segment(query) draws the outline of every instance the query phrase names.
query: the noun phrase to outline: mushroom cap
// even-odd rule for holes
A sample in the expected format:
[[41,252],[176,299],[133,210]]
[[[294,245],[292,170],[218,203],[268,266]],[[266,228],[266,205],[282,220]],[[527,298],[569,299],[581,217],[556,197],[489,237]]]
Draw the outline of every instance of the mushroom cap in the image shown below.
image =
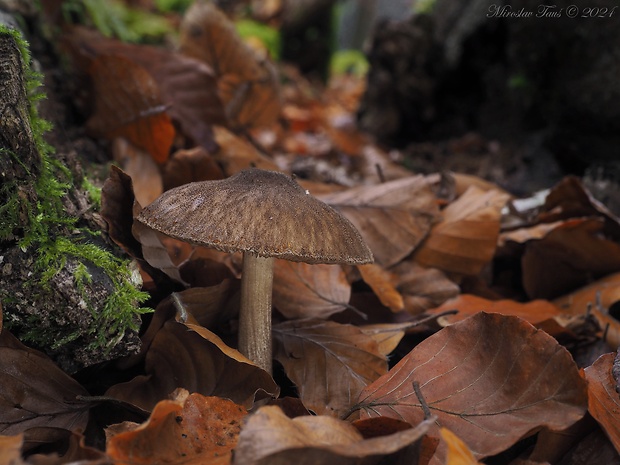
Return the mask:
[[225,252],[243,251],[266,257],[272,257],[309,263],[339,263],[360,264],[373,262],[372,253],[353,224],[336,210],[307,193],[290,177],[282,173],[249,168],[223,180],[195,182],[183,185],[167,191],[141,211],[136,219],[141,223],[168,236],[197,245],[209,247]]

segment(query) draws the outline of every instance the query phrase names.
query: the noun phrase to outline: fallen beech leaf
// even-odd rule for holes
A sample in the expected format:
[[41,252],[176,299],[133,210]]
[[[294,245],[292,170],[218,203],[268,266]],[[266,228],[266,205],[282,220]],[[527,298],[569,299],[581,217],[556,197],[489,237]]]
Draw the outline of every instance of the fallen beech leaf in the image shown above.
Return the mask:
[[23,441],[23,434],[11,435],[13,436],[6,435],[0,436],[0,463],[10,465],[23,465],[21,450]]
[[111,239],[132,257],[138,258],[142,258],[142,252],[140,243],[131,232],[133,223],[133,207],[135,199],[131,177],[114,165],[111,165],[109,175],[102,188],[101,195],[101,215],[108,226],[108,233]]
[[601,356],[596,360],[594,364],[584,370],[586,379],[588,382],[588,406],[590,414],[594,417],[601,426],[613,444],[617,452],[620,453],[620,422],[618,421],[620,408],[620,396],[616,389],[616,381],[612,374],[612,368],[614,361],[614,354],[610,353]]
[[[441,330],[418,345],[391,370],[362,391],[359,404],[363,418],[382,415],[401,419],[416,425],[424,416],[423,409],[413,387],[414,382],[419,383],[421,393],[431,413],[437,415],[439,424],[451,430],[467,443],[477,459],[504,451],[518,441],[544,427],[554,430],[564,429],[582,417],[586,409],[586,387],[570,354],[550,336],[518,318],[483,312]],[[435,430],[429,434],[437,438],[439,432]]]
[[110,438],[107,444],[107,454],[114,460],[120,463],[145,464],[159,463],[182,464],[202,464],[225,465],[230,463],[232,451],[236,444],[242,421],[248,413],[244,408],[229,400],[216,397],[206,397],[199,394],[190,394],[183,402],[168,400],[163,400],[155,406],[149,420],[132,431],[119,433]]
[[175,131],[161,98],[157,84],[145,68],[124,57],[111,55],[100,55],[92,63],[89,70],[94,86],[95,110],[86,126],[96,135],[112,139],[116,137],[124,137],[136,146],[145,150],[159,163],[164,163],[167,159],[175,135]]
[[441,427],[439,431],[442,439],[447,444],[447,458],[446,465],[483,465],[477,461],[472,453],[464,442],[456,435],[446,428]]
[[177,150],[165,165],[163,177],[164,190],[168,190],[178,186],[192,182],[223,179],[225,176],[221,169],[212,156],[201,146],[198,146],[188,150]]
[[509,242],[514,242],[520,244],[524,244],[531,240],[542,239],[552,230],[564,223],[564,221],[556,221],[558,222],[546,223],[540,223],[534,226],[521,228],[510,231],[502,232],[498,240],[498,246],[501,247],[505,246]]
[[559,463],[563,465],[602,464],[616,465],[620,462],[618,459],[618,453],[604,432],[599,427],[588,434],[579,438],[579,441],[575,441],[574,447],[569,450]]
[[214,153],[214,157],[221,165],[225,173],[230,176],[244,169],[253,167],[273,171],[280,171],[277,165],[274,161],[262,154],[246,140],[235,135],[223,127],[217,126],[213,127],[216,142],[220,148]]
[[357,267],[361,274],[364,281],[369,285],[380,300],[383,305],[395,312],[400,311],[404,309],[404,304],[403,297],[393,285],[391,275],[376,264],[370,264],[366,265],[358,265]]
[[597,308],[593,308],[589,314],[597,321],[599,327],[602,329],[603,333],[602,339],[611,348],[615,349],[620,347],[620,321],[610,315],[606,312],[602,311]]
[[226,116],[217,92],[217,83],[213,72],[208,65],[198,60],[156,47],[123,43],[119,41],[103,37],[98,33],[82,27],[73,27],[65,38],[78,65],[86,71],[90,63],[100,55],[113,56],[125,59],[142,67],[147,71],[157,84],[161,99],[166,108],[166,113],[174,120],[178,122],[183,133],[208,150],[215,150],[211,128],[212,124],[226,124]]
[[620,301],[620,273],[614,273],[585,286],[564,296],[556,298],[553,303],[562,309],[564,313],[572,315],[584,315],[588,310],[596,305],[608,309],[616,302]]
[[436,269],[423,267],[411,260],[406,260],[391,268],[390,271],[396,279],[396,286],[402,295],[406,311],[414,315],[420,314],[429,309],[440,305],[448,299],[455,297],[460,293],[460,289],[458,285],[452,281],[441,271]]
[[[10,436],[40,427],[72,430],[85,428],[88,420],[90,403],[78,400],[78,396],[88,396],[88,392],[78,383],[58,367],[42,353],[23,345],[5,328],[0,334],[0,377],[2,384],[0,391],[0,434]],[[49,435],[41,435],[39,444],[50,440],[52,435],[51,430]]]
[[[53,445],[47,448],[47,450],[64,450],[61,458],[55,454],[45,455],[38,453],[28,454],[28,465],[61,465],[71,463],[75,464],[79,463],[85,465],[110,465],[110,459],[104,452],[100,450],[85,444],[85,438],[81,432],[73,432],[65,431],[66,434],[62,437]],[[29,432],[24,434],[24,444],[23,449],[27,451],[27,440],[32,442],[33,449],[40,448],[40,444],[35,437],[28,438]],[[10,462],[10,465],[19,465],[23,462],[14,463]],[[0,463],[7,463],[0,459]],[[2,447],[0,444],[0,451]]]
[[538,300],[525,303],[521,303],[508,299],[496,301],[488,300],[477,296],[466,294],[462,294],[457,297],[449,300],[445,302],[440,306],[428,312],[432,314],[439,314],[449,310],[458,310],[458,313],[442,317],[443,322],[450,324],[463,320],[481,311],[509,316],[510,315],[520,317],[536,327],[546,321],[561,315],[560,309],[555,305],[548,301],[542,300]]
[[334,322],[309,319],[285,322],[273,326],[274,346],[274,357],[283,365],[288,377],[295,383],[304,405],[318,414],[326,414],[339,415],[351,407],[361,389],[387,371],[387,362],[385,356],[379,352],[378,343],[355,326],[339,324]]
[[268,61],[259,59],[238,35],[232,22],[213,4],[205,2],[196,2],[186,11],[180,29],[180,50],[183,54],[200,60],[212,67],[218,79],[219,96],[224,103],[228,118],[241,127],[254,126],[266,126],[272,124],[280,114],[281,108],[278,80],[272,65]]
[[144,207],[149,204],[162,194],[163,190],[163,183],[159,168],[150,154],[136,147],[126,140],[121,138],[114,139],[112,148],[114,160],[119,163],[124,172],[131,177],[134,195],[139,204]]
[[182,278],[191,285],[189,287],[210,287],[219,284],[226,279],[234,279],[240,276],[240,270],[234,266],[237,254],[241,257],[241,253],[234,254],[230,254],[218,251],[214,249],[203,247],[192,247],[191,252],[187,258],[178,264]]
[[378,349],[381,354],[388,356],[397,346],[407,330],[419,325],[419,322],[407,322],[409,323],[376,324],[359,326],[360,330],[374,339],[378,344]]
[[[575,444],[580,442],[594,429],[601,430],[596,425],[594,420],[588,415],[587,415],[567,429],[560,431],[550,431],[544,428],[538,433],[534,447],[527,459],[522,461],[522,465],[527,465],[531,463],[531,465],[564,463],[570,450],[574,450]],[[513,465],[521,465],[519,462]],[[605,462],[595,462],[598,463],[607,463]],[[575,462],[566,462],[575,464]]]
[[160,86],[162,98],[169,106],[168,113],[173,120],[178,121],[183,132],[205,149],[211,151],[216,149],[211,125],[220,124],[226,124],[227,119],[224,108],[217,92],[217,82],[212,70],[205,63],[176,53],[172,53],[156,48],[146,48],[142,47],[130,55],[150,72]]
[[593,219],[574,219],[566,222],[548,233],[543,239],[528,242],[522,260],[522,276],[524,289],[530,298],[554,298],[588,282],[594,277],[598,278],[610,273],[620,271],[620,244],[601,237],[602,229],[604,225],[603,220]]
[[144,362],[146,375],[140,375],[128,382],[115,385],[107,391],[108,395],[135,405],[145,410],[151,410],[157,402],[165,398],[178,387],[203,394],[228,398],[250,408],[255,400],[277,396],[279,389],[269,374],[255,365],[237,351],[225,345],[220,338],[205,328],[192,323],[190,318],[186,324],[179,322],[187,316],[178,313],[175,321],[170,320],[161,325],[161,319],[154,320],[154,324],[162,326],[155,334],[147,331],[148,337],[152,339],[146,353]]
[[567,176],[550,191],[545,200],[544,209],[539,215],[539,221],[548,222],[580,217],[603,217],[605,221],[604,232],[617,240],[620,239],[620,219],[616,216],[606,207],[593,197],[589,191],[585,188],[580,179],[575,176]]
[[259,409],[256,414],[250,416],[241,431],[233,459],[233,465],[288,465],[292,463],[300,465],[327,464],[350,465],[372,465],[384,463],[399,464],[418,463],[418,443],[429,428],[431,421],[423,422],[415,427],[389,435],[364,440],[359,432],[350,423],[325,416],[303,416],[290,419],[276,406],[267,406]]
[[466,192],[471,186],[474,186],[482,191],[487,191],[494,190],[502,192],[507,192],[502,189],[496,184],[474,175],[463,173],[450,172],[450,176],[454,179],[455,185],[455,192],[457,196],[459,196]]
[[240,281],[227,279],[216,286],[191,288],[183,291],[174,293],[159,304],[158,310],[167,315],[172,315],[180,311],[185,312],[192,316],[199,325],[213,330],[220,323],[227,322],[238,315],[240,296]]
[[443,210],[443,220],[433,227],[427,239],[416,252],[415,259],[421,265],[446,271],[466,275],[478,275],[486,264],[491,260],[495,252],[499,235],[501,211],[510,196],[506,193],[495,190],[483,191],[473,185],[460,197]]
[[135,238],[141,243],[142,255],[144,259],[149,265],[165,274],[177,283],[187,284],[182,278],[178,266],[172,260],[168,251],[161,238],[159,233],[139,222],[135,221],[132,226],[132,231]]
[[412,252],[429,232],[432,223],[438,214],[436,200],[426,177],[418,175],[373,186],[359,186],[340,192],[319,196],[320,199],[338,210],[348,218],[360,232],[372,251],[378,264],[388,267],[397,263]]
[[351,293],[351,287],[341,266],[320,264],[312,265],[301,262],[293,262],[285,260],[275,260],[274,267],[273,304],[281,313],[289,319],[297,319],[314,317],[319,318],[327,318],[331,315],[347,308]]
[[412,425],[404,421],[387,417],[374,417],[355,420],[351,423],[360,433],[364,439],[366,439],[383,436],[406,430],[411,429]]

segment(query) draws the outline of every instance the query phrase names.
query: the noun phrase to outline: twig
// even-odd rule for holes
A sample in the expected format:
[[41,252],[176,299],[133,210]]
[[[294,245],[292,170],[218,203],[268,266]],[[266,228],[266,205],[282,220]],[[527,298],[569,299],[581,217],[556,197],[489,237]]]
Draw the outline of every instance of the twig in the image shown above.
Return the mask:
[[430,410],[430,409],[423,396],[421,392],[420,386],[418,381],[413,381],[413,388],[416,395],[421,405],[421,407],[424,413],[424,419],[427,420],[432,417]]

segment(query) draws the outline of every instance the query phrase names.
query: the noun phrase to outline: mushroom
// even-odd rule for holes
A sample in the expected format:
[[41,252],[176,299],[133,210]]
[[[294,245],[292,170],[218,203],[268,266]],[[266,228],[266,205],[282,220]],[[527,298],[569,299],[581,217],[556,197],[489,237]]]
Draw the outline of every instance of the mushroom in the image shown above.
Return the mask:
[[272,360],[271,333],[273,267],[274,258],[310,263],[341,264],[360,264],[372,262],[374,257],[357,230],[345,217],[301,188],[291,177],[281,173],[251,168],[223,180],[195,182],[183,185],[165,192],[138,215],[137,221],[168,236],[197,245],[209,247],[225,252],[243,251],[243,260],[239,322],[239,350],[252,361],[270,373]]

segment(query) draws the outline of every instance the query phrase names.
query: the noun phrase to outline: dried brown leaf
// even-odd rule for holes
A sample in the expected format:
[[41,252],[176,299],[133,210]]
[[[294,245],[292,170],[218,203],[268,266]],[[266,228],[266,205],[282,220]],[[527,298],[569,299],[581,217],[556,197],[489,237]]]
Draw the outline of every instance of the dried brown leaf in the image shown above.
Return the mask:
[[253,167],[266,170],[275,171],[279,171],[277,164],[272,160],[258,151],[255,147],[246,140],[239,137],[221,126],[215,126],[214,129],[215,140],[220,148],[214,153],[214,157],[223,168],[224,172],[229,176],[233,175],[242,170]]
[[271,63],[258,57],[239,37],[232,22],[212,3],[196,2],[187,11],[182,22],[180,32],[180,51],[185,55],[203,61],[213,69],[218,79],[219,96],[224,103],[228,118],[240,127],[257,126],[266,126],[272,124],[280,114],[281,108],[278,79]]
[[409,322],[407,323],[394,323],[376,324],[359,326],[360,330],[374,339],[378,344],[378,349],[381,354],[388,356],[398,345],[405,334],[405,331],[418,325],[418,322]]
[[[78,383],[64,372],[42,353],[23,345],[5,328],[0,334],[0,434],[10,436],[41,427],[71,430],[85,428],[88,420],[90,403],[77,399],[81,396],[88,396],[88,392]],[[51,431],[38,439],[42,442],[53,440]]]
[[442,440],[446,443],[447,449],[447,456],[446,465],[483,465],[477,461],[465,443],[456,435],[448,429],[443,427],[439,430]]
[[128,60],[144,68],[156,82],[163,103],[169,116],[179,123],[181,130],[199,144],[209,150],[215,149],[211,128],[212,124],[226,124],[226,118],[222,104],[218,95],[216,79],[210,67],[201,61],[159,48],[125,43],[103,37],[99,34],[81,27],[73,27],[65,38],[78,65],[86,71],[91,62],[101,55],[113,56]]
[[460,292],[459,286],[451,280],[441,271],[437,269],[423,267],[411,260],[407,260],[390,269],[396,280],[397,290],[402,294],[406,312],[416,315],[442,304],[444,302],[449,299],[457,296]]
[[[146,375],[140,375],[128,382],[115,385],[108,390],[108,395],[135,405],[145,410],[150,410],[161,400],[166,398],[171,392],[180,387],[192,392],[228,398],[249,408],[255,400],[277,396],[279,389],[269,374],[255,365],[237,351],[225,345],[218,336],[203,327],[193,323],[194,320],[181,312],[175,320],[169,320],[162,324],[161,317],[154,319],[153,325],[161,326],[159,330],[147,332],[150,343],[146,352],[144,361]],[[181,319],[187,319],[188,323],[180,323]]]
[[364,440],[356,428],[349,423],[326,416],[303,416],[290,419],[278,408],[273,405],[260,408],[257,413],[249,417],[240,434],[233,461],[233,465],[288,465],[292,463],[304,465],[335,463],[342,465],[373,465],[383,463],[398,465],[418,463],[418,443],[429,428],[430,422],[424,422],[416,427],[384,436]]
[[[416,425],[424,416],[423,409],[413,387],[414,382],[419,383],[421,393],[431,413],[437,415],[439,424],[451,430],[466,442],[476,458],[492,455],[507,449],[523,437],[533,434],[542,427],[558,430],[566,428],[582,417],[586,409],[586,387],[570,354],[550,336],[516,317],[479,313],[467,319],[443,329],[418,345],[389,372],[363,390],[359,406],[363,409],[362,417],[383,415],[401,419]],[[430,434],[437,437],[438,431]]]
[[198,146],[191,149],[185,150],[177,150],[173,155],[165,166],[163,176],[163,185],[166,190],[191,182],[222,179],[224,178],[224,174],[212,155],[210,155],[202,146]]
[[238,314],[240,299],[240,281],[227,279],[216,286],[191,288],[183,291],[174,293],[159,304],[158,311],[171,316],[177,312],[184,312],[190,315],[199,325],[213,330],[221,323],[227,322]]
[[520,317],[535,326],[542,324],[548,320],[553,319],[561,314],[561,310],[555,305],[548,301],[542,300],[538,300],[525,303],[520,303],[509,299],[493,301],[476,296],[467,294],[462,294],[457,297],[449,300],[445,302],[440,306],[428,312],[432,314],[440,314],[449,310],[458,310],[458,313],[448,316],[442,317],[442,323],[447,324],[452,324],[458,321],[461,321],[481,311],[509,316],[510,315]]
[[138,258],[142,258],[141,245],[131,232],[133,223],[133,207],[135,199],[131,177],[125,173],[118,167],[112,165],[108,177],[104,183],[101,193],[101,215],[108,225],[108,233],[111,239],[132,257]]
[[0,463],[8,465],[23,465],[24,463],[21,456],[21,452],[23,441],[23,434],[18,434],[16,435],[6,435],[0,436]]
[[175,131],[155,81],[145,68],[134,62],[121,56],[109,55],[100,55],[92,63],[89,70],[94,86],[95,111],[86,125],[96,135],[112,139],[116,137],[124,137],[136,146],[145,150],[159,163],[164,163],[167,159],[175,135]]
[[541,240],[528,242],[522,261],[522,272],[523,286],[530,298],[555,298],[585,284],[594,277],[598,278],[610,273],[620,271],[620,245],[601,236],[604,225],[603,221],[598,219],[576,219],[567,221],[550,232]]
[[395,287],[393,283],[394,279],[391,274],[375,264],[370,264],[366,265],[357,265],[363,280],[369,285],[380,300],[383,305],[395,312],[400,311],[404,309],[404,302],[402,296]]
[[[50,454],[35,453],[28,456],[28,465],[62,465],[72,463],[72,464],[93,465],[110,465],[110,459],[104,452],[91,446],[86,446],[84,435],[80,432],[72,432],[66,431],[66,435],[58,439],[56,443],[47,448],[49,450],[63,450],[64,452],[61,457],[54,453]],[[26,449],[26,440],[32,441],[35,449],[41,446],[36,437],[27,438],[31,434],[25,433],[24,449]],[[11,464],[9,465],[19,465],[19,463]],[[0,463],[4,463],[0,459]]]
[[139,222],[135,221],[132,226],[132,231],[135,238],[140,242],[143,258],[152,267],[162,272],[177,283],[186,284],[181,275],[178,266],[173,262],[168,250],[159,234],[152,229]]
[[620,219],[607,208],[593,197],[589,191],[585,188],[580,179],[574,176],[568,176],[555,186],[549,193],[546,198],[543,210],[539,215],[539,220],[546,222],[582,217],[596,217],[603,218],[605,223],[604,232],[617,240],[620,239]]
[[284,367],[288,377],[296,384],[301,399],[308,408],[319,414],[339,415],[351,407],[361,389],[387,371],[387,362],[385,356],[380,353],[377,342],[355,326],[339,324],[334,322],[309,319],[285,322],[273,326],[274,346],[274,356]]
[[478,275],[486,264],[492,259],[496,249],[500,226],[501,210],[509,198],[508,194],[494,190],[483,191],[473,185],[460,197],[443,210],[443,220],[434,226],[427,239],[416,252],[415,259],[421,265],[446,271],[466,275]]
[[116,463],[151,464],[155,462],[175,464],[202,464],[225,465],[230,463],[233,448],[235,447],[242,422],[248,412],[242,407],[229,400],[216,397],[206,397],[199,394],[191,394],[184,401],[164,400],[156,405],[148,421],[131,431],[116,434],[107,442],[107,453]]
[[429,232],[432,223],[438,214],[438,209],[435,197],[430,187],[428,178],[418,175],[373,186],[359,186],[340,192],[320,196],[320,199],[337,209],[355,225],[372,251],[378,264],[387,267],[397,263],[412,252]]
[[601,426],[613,444],[617,452],[620,453],[620,423],[619,419],[620,403],[620,395],[616,389],[617,383],[613,376],[612,371],[614,360],[614,353],[602,355],[592,366],[585,369],[585,377],[588,382],[588,406],[590,414],[594,417]]
[[609,347],[614,349],[620,347],[620,321],[619,321],[608,313],[597,308],[593,308],[590,313],[591,317],[595,320],[603,332],[603,340]]
[[347,281],[345,273],[340,265],[332,265],[318,264],[312,265],[301,262],[293,262],[286,260],[275,260],[274,267],[273,304],[287,319],[315,318],[327,318],[331,315],[347,308],[351,292],[351,287]]
[[585,315],[590,308],[600,305],[602,307],[608,309],[615,303],[620,301],[620,273],[614,273],[574,291],[553,301],[554,304],[561,308],[564,313],[572,315]]
[[145,206],[149,204],[162,194],[163,190],[163,186],[162,177],[159,168],[149,153],[135,146],[126,140],[121,138],[114,139],[112,148],[114,160],[118,163],[125,173],[131,177],[134,195],[136,200],[141,206]]
[[524,227],[510,231],[502,232],[498,240],[498,246],[501,247],[505,246],[509,242],[514,242],[520,244],[526,243],[531,240],[542,239],[551,231],[565,222],[562,221],[556,221],[558,222],[546,223],[540,223],[536,225],[528,227]]
[[212,125],[226,124],[227,120],[222,102],[219,97],[217,89],[217,82],[212,70],[205,63],[176,53],[172,53],[159,49],[141,48],[131,54],[132,58],[149,70],[160,86],[162,98],[168,106],[168,113],[173,120],[178,121],[183,132],[195,142],[207,150],[212,151],[216,149],[212,129]]

